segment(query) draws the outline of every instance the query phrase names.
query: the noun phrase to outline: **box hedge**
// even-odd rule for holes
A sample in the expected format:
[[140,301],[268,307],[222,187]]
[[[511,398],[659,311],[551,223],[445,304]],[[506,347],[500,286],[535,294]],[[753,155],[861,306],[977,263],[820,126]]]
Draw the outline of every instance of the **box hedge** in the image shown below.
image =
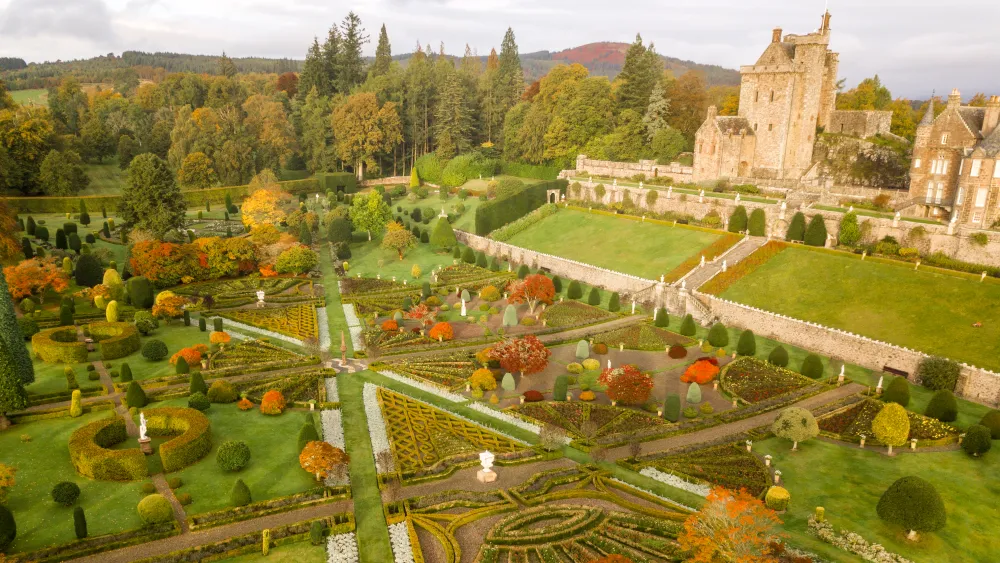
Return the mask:
[[180,435],[162,444],[159,449],[164,471],[171,472],[188,466],[203,458],[211,450],[212,444],[209,419],[202,413],[194,409],[171,407],[163,407],[144,410],[147,423],[147,433],[151,436]]
[[129,323],[116,323],[100,322],[88,324],[90,336],[99,344],[102,360],[111,360],[121,358],[140,350],[140,336],[135,326]]
[[322,173],[316,174],[316,178],[317,188],[324,193],[342,191],[345,193],[354,193],[358,190],[357,180],[354,174],[346,172],[340,172],[338,173]]
[[88,358],[88,353],[86,344],[78,340],[76,328],[71,326],[63,326],[41,331],[32,336],[32,348],[36,356],[47,363],[55,363],[72,364],[86,362]]
[[71,460],[77,472],[92,479],[110,481],[131,481],[145,479],[148,475],[145,455],[137,448],[118,450],[108,449],[126,441],[128,436],[124,418],[116,416],[98,420],[85,425],[75,431],[70,437],[69,446]]
[[484,236],[495,230],[528,214],[546,203],[546,191],[551,190],[558,190],[564,194],[568,185],[567,180],[554,180],[526,186],[525,188],[504,198],[484,202],[476,209],[475,222],[475,234]]

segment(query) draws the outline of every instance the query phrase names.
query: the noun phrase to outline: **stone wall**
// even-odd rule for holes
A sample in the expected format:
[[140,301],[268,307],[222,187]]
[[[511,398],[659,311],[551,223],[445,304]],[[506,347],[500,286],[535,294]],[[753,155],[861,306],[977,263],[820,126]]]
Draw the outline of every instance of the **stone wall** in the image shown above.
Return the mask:
[[578,155],[576,163],[575,175],[599,175],[620,178],[631,178],[639,174],[644,174],[647,178],[658,177],[668,177],[679,183],[692,182],[693,167],[674,162],[668,165],[660,165],[652,160],[644,160],[637,162],[620,162],[589,159],[584,155]]
[[395,176],[393,177],[386,177],[366,180],[361,182],[361,186],[368,187],[378,185],[397,185],[401,184],[408,185],[410,181],[410,176]]
[[830,113],[830,125],[826,128],[826,132],[853,136],[865,139],[890,132],[892,111],[855,111],[837,110]]
[[[868,338],[844,331],[776,314],[696,292],[693,298],[701,300],[708,305],[714,317],[727,326],[753,330],[755,334],[846,361],[880,372],[886,366],[907,372],[911,381],[921,360],[928,356],[921,352]],[[1000,374],[963,364],[960,378],[955,394],[970,400],[989,405],[997,405],[1000,400]]]

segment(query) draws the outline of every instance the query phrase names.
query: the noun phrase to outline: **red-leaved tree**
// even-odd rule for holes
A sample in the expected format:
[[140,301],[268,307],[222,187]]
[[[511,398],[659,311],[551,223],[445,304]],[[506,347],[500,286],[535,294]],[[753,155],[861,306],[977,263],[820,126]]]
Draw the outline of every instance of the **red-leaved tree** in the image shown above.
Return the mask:
[[521,372],[522,376],[537,373],[545,369],[551,353],[537,337],[530,335],[522,338],[516,338],[503,341],[492,348],[490,354],[491,359],[497,360],[503,369],[509,372]]
[[641,405],[647,401],[654,385],[652,378],[640,371],[636,365],[627,364],[616,368],[604,369],[598,381],[607,387],[607,395],[613,400],[628,405]]
[[527,303],[529,308],[529,313],[533,314],[535,309],[540,301],[551,305],[555,292],[554,284],[551,279],[544,275],[540,274],[532,274],[527,276],[522,280],[516,280],[511,283],[508,289],[510,293],[509,302],[514,304]]
[[761,501],[743,490],[737,493],[715,486],[707,497],[707,501],[698,512],[688,517],[683,526],[684,532],[677,538],[681,548],[689,553],[688,563],[714,563],[718,561],[731,561],[743,563],[771,563],[778,560],[770,554],[769,543],[776,537],[773,528],[781,522],[772,510],[767,509]]

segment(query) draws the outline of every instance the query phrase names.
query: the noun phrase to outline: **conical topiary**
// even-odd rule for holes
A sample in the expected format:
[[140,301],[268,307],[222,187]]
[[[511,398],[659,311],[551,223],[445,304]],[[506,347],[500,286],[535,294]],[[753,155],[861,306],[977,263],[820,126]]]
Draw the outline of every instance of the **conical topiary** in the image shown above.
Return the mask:
[[130,367],[128,363],[122,363],[120,369],[120,382],[127,383],[133,381],[132,373]]
[[126,392],[126,403],[127,407],[132,408],[132,407],[139,408],[146,406],[147,402],[147,398],[145,393],[141,386],[136,381],[130,382]]
[[252,502],[251,494],[249,489],[242,479],[238,479],[234,485],[230,497],[230,503],[235,507],[240,507],[248,505]]
[[803,361],[800,371],[801,374],[812,379],[820,379],[823,375],[824,369],[821,358],[814,354],[809,354]]
[[806,228],[806,224],[805,215],[801,212],[797,212],[792,218],[786,233],[786,240],[792,242],[802,242],[804,239]]
[[439,218],[436,223],[430,235],[430,243],[435,246],[442,249],[449,249],[457,246],[457,240],[452,227],[446,218]]
[[613,292],[609,300],[608,309],[611,312],[618,312],[620,309],[620,298],[618,292]]
[[910,399],[910,387],[909,383],[905,377],[896,377],[891,380],[883,393],[882,398],[883,402],[891,402],[896,403],[904,407],[908,406]]
[[[200,372],[196,371],[190,376],[189,393],[201,393],[207,395],[208,389]],[[180,362],[183,358],[179,358]]]
[[665,328],[669,326],[669,316],[666,308],[657,308],[654,314],[655,316],[654,324],[656,327]]
[[756,342],[754,333],[750,330],[744,330],[741,334],[737,344],[737,354],[740,356],[754,356],[756,353]]
[[715,323],[710,329],[708,335],[708,343],[714,347],[719,348],[726,347],[729,343],[729,336],[725,326],[720,323]]
[[820,214],[815,214],[811,220],[806,231],[804,239],[804,243],[810,246],[821,247],[825,246],[827,238],[827,230],[825,226],[824,217]]
[[684,336],[693,337],[697,333],[697,328],[693,318],[691,314],[687,314],[683,319],[680,328],[680,334]]
[[567,294],[568,299],[579,299],[583,296],[582,288],[579,282],[574,280],[569,283]]
[[702,394],[699,385],[695,382],[691,382],[688,388],[686,396],[686,402],[689,404],[699,404],[702,400]]
[[511,304],[508,304],[504,312],[502,322],[503,326],[508,327],[516,326],[518,322],[517,314],[515,306]]
[[589,344],[587,340],[580,340],[577,345],[575,354],[577,359],[583,360],[590,356],[590,349]]
[[179,357],[175,365],[175,374],[185,374],[189,373],[190,369],[189,365],[184,357]]
[[597,288],[591,288],[591,292],[590,290],[587,301],[589,305],[595,306],[599,306],[601,302],[601,297],[599,292]]
[[[957,419],[958,411],[958,404],[953,392],[949,390],[945,389],[935,392],[928,403],[924,414],[929,417],[944,422],[953,422]],[[1000,438],[1000,432],[994,437],[995,438]],[[985,420],[989,413],[982,419]]]

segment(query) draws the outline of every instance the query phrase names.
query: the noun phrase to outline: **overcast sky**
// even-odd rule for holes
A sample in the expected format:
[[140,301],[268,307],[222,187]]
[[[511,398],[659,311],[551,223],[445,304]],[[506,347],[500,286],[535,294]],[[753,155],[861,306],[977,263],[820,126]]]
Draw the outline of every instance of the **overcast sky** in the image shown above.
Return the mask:
[[[467,42],[482,55],[499,44],[508,25],[514,29],[521,52],[562,49],[596,41],[631,41],[637,31],[666,55],[733,68],[753,63],[767,44],[773,27],[780,26],[788,33],[807,33],[818,27],[825,3],[814,0],[627,0],[616,2],[585,0],[360,0],[350,3],[321,0],[0,0],[0,56],[18,56],[30,61],[83,58],[124,50],[167,51],[187,53],[302,58],[313,35],[322,36],[352,8],[360,15],[373,40],[365,52],[372,55],[380,24],[386,24],[395,54],[412,50],[417,41],[436,46],[443,41],[449,53],[461,54]],[[973,0],[951,5],[923,0],[831,0],[833,49],[841,53],[840,75],[851,85],[877,72],[896,96],[924,98],[935,88],[940,94],[958,86],[967,99],[974,92],[1000,93],[1000,1]]]

